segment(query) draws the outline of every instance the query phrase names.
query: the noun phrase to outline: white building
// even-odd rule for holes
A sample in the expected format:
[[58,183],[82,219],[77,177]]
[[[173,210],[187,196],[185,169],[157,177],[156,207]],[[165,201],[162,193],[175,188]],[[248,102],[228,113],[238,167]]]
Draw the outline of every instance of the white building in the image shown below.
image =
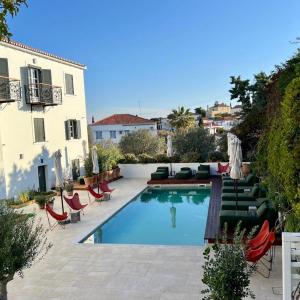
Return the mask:
[[129,114],[115,114],[99,121],[93,123],[89,125],[90,127],[92,138],[92,143],[100,143],[106,140],[110,140],[115,143],[119,143],[122,137],[123,136],[131,132],[136,131],[141,129],[145,129],[156,135],[157,133],[157,127],[156,122],[136,116]]
[[83,173],[83,160],[88,152],[87,137],[87,131],[86,108],[84,86],[84,65],[41,51],[13,41],[1,41],[0,46],[0,198],[17,196],[21,191],[32,189],[48,190],[55,185],[55,180],[53,154],[60,148],[62,155],[62,163],[64,171],[68,170],[75,177]]
[[176,129],[172,128],[172,127],[168,118],[165,118],[162,117],[158,118],[154,118],[150,120],[158,122],[157,123],[157,130],[169,131],[173,131]]
[[204,128],[208,130],[209,134],[213,135],[217,133],[220,130],[230,131],[231,129],[232,128],[238,124],[238,120],[234,118],[231,118],[219,120],[207,119],[206,117],[203,121],[203,124]]

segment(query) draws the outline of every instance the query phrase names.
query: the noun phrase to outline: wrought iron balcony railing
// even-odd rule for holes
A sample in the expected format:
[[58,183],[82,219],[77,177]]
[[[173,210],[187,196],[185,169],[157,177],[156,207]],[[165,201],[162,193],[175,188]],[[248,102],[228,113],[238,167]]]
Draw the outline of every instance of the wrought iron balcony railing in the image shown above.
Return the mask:
[[31,84],[25,85],[25,94],[26,104],[47,106],[58,105],[62,104],[62,88],[60,87],[47,84],[39,83],[33,83],[35,84]]
[[20,80],[7,77],[0,76],[0,104],[3,103],[19,101],[21,100],[21,87]]

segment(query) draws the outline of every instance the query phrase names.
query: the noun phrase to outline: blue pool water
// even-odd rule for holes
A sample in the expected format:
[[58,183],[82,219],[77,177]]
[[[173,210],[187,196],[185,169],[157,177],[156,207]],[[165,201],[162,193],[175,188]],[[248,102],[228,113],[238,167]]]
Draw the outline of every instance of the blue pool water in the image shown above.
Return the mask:
[[203,245],[204,241],[204,235],[210,197],[210,189],[205,188],[179,189],[164,189],[147,188],[107,221],[98,227],[87,237],[81,242],[86,243],[104,243],[127,244],[185,245]]

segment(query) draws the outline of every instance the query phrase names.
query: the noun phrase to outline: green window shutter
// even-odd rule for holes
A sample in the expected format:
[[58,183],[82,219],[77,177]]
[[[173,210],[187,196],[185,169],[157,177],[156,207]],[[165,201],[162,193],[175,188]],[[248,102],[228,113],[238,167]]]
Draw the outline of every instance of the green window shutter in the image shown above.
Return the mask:
[[52,85],[52,81],[51,70],[49,69],[42,69],[41,72],[41,82],[45,84]]
[[70,136],[69,125],[69,120],[65,121],[65,130],[66,140],[70,140]]
[[76,127],[76,138],[79,139],[81,138],[81,127],[80,120],[77,120]]
[[65,80],[66,90],[66,94],[74,95],[74,88],[73,79],[73,75],[67,74],[65,74]]
[[0,58],[0,76],[7,77],[9,77],[8,62],[7,58]]
[[44,142],[45,140],[45,134],[44,119],[42,118],[34,118],[34,128],[35,138],[35,142]]
[[[10,91],[8,83],[9,83],[9,79],[6,77],[9,77],[8,64],[8,60],[5,58],[0,58],[0,99],[9,99],[10,97]],[[6,78],[3,78],[4,77]]]

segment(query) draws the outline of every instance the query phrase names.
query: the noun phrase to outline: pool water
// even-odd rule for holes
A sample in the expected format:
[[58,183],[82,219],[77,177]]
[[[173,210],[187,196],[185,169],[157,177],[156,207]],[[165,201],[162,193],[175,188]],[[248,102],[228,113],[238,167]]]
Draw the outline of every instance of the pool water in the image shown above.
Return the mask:
[[104,243],[127,244],[177,245],[204,245],[204,235],[210,197],[210,189],[206,188],[193,188],[189,189],[185,188],[168,189],[164,188],[147,188],[108,220],[97,228],[81,242],[86,243]]

